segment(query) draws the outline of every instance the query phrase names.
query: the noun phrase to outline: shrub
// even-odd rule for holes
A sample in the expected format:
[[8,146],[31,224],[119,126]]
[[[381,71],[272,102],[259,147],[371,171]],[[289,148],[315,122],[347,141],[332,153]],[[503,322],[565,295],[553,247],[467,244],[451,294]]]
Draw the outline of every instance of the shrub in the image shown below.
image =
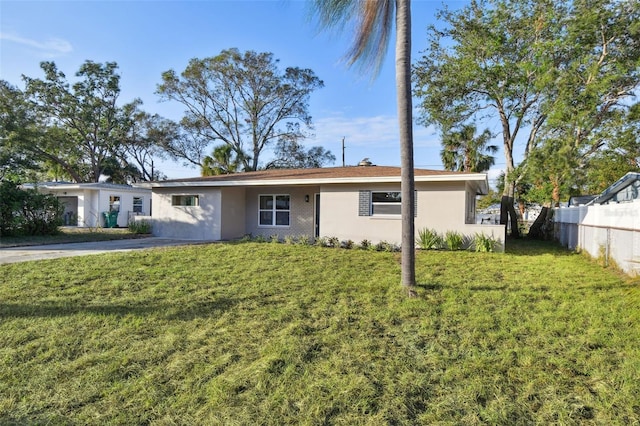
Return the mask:
[[328,245],[328,241],[326,237],[317,237],[315,241],[315,245],[321,247],[325,247]]
[[150,234],[152,231],[152,226],[150,222],[145,220],[137,220],[139,221],[134,220],[134,221],[129,222],[128,227],[129,232],[136,234]]
[[436,250],[441,248],[443,244],[443,238],[434,230],[426,228],[419,231],[419,235],[416,241],[420,248],[424,250]]
[[445,235],[445,242],[448,249],[452,251],[459,250],[461,249],[464,243],[464,237],[459,233],[455,231],[447,231]]
[[291,235],[286,235],[283,240],[284,244],[292,245],[296,243],[296,239],[295,236]]
[[278,234],[272,234],[271,236],[270,234],[269,241],[272,243],[280,243],[280,239]]
[[58,228],[62,223],[62,217],[65,208],[56,196],[48,194],[42,194],[33,189],[23,190],[15,183],[8,181],[1,181],[0,186],[0,235],[48,235],[58,233]]
[[312,244],[313,240],[310,236],[303,234],[299,236],[296,243],[299,245],[302,245],[307,246]]
[[498,242],[492,237],[486,235],[482,233],[477,233],[474,235],[473,244],[474,250],[477,252],[493,252]]
[[263,243],[267,241],[267,239],[262,235],[256,235],[253,239],[254,242]]
[[352,249],[354,246],[354,242],[351,240],[345,240],[347,241],[343,241],[341,247],[347,249]]
[[365,239],[361,241],[359,245],[359,248],[363,250],[367,250],[371,249],[371,243],[369,240]]
[[329,237],[327,240],[327,247],[338,248],[340,247],[340,240],[336,237]]
[[399,251],[399,247],[392,243],[385,241],[379,241],[375,246],[375,250],[377,251],[392,252]]

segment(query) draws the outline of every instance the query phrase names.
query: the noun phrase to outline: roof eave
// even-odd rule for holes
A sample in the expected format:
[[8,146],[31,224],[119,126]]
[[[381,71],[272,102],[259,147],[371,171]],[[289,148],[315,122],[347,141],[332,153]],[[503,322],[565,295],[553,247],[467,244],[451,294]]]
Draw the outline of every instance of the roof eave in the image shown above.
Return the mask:
[[[251,186],[303,186],[316,185],[339,184],[384,183],[401,183],[400,176],[373,177],[322,178],[318,179],[267,179],[245,180],[214,180],[190,181],[151,182],[136,184],[136,186],[147,188],[170,188],[193,187],[228,187]],[[462,181],[481,181],[486,183],[487,179],[486,174],[482,173],[464,174],[428,175],[415,176],[415,182],[439,182]]]

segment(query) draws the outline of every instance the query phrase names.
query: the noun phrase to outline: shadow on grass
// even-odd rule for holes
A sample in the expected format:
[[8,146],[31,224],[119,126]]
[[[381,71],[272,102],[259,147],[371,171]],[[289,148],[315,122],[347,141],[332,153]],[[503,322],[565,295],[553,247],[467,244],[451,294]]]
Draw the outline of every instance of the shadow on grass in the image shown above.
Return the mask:
[[507,238],[505,248],[505,253],[518,256],[537,256],[547,254],[551,254],[555,256],[569,256],[576,255],[576,252],[568,249],[562,246],[556,241],[545,241],[526,238],[521,238],[517,239],[513,238]]
[[439,291],[443,289],[444,287],[442,284],[438,283],[416,283],[416,287],[419,288],[429,291]]
[[132,304],[110,304],[82,305],[67,303],[20,304],[14,303],[0,303],[0,318],[4,319],[17,318],[62,317],[83,314],[123,317],[127,316],[150,317],[156,317],[171,320],[191,320],[206,317],[217,317],[237,305],[239,300],[225,298],[180,305],[168,303]]

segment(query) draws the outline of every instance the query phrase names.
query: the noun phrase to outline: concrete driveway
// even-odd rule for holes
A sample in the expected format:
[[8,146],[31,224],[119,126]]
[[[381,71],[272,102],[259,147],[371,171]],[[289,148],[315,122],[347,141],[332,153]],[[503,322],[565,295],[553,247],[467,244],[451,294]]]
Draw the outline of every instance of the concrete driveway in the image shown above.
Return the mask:
[[108,252],[122,252],[172,246],[207,243],[205,241],[183,240],[172,239],[157,237],[151,237],[147,238],[78,243],[58,244],[20,247],[4,248],[0,249],[0,264],[12,263],[55,258],[68,257],[97,254]]

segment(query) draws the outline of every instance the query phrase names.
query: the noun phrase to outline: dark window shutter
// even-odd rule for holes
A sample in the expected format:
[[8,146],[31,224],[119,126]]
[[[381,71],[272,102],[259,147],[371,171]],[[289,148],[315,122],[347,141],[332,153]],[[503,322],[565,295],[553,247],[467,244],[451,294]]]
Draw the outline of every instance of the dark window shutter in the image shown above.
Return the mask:
[[359,197],[358,216],[371,216],[371,191],[361,190],[359,193]]

